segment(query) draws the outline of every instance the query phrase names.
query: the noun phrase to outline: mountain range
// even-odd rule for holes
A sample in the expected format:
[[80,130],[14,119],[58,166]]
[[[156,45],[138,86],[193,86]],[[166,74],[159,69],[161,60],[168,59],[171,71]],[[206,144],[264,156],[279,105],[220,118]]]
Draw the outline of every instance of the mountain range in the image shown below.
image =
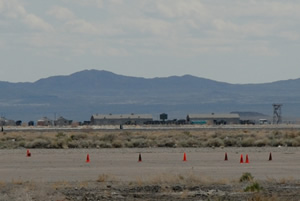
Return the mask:
[[89,70],[85,70],[66,76],[54,76],[33,82],[20,83],[0,82],[0,114],[9,119],[28,121],[35,120],[45,116],[53,119],[59,116],[78,121],[89,120],[92,114],[106,114],[110,113],[117,114],[133,113],[152,114],[154,119],[158,119],[160,113],[168,113],[170,118],[183,118],[190,113],[229,113],[233,111],[240,111],[242,114],[251,112],[258,113],[262,113],[271,116],[273,115],[273,103],[283,103],[282,112],[283,117],[300,117],[300,79],[277,81],[277,82],[257,84],[233,84],[206,79],[189,75],[160,78],[151,78],[151,79],[118,75],[107,71]]

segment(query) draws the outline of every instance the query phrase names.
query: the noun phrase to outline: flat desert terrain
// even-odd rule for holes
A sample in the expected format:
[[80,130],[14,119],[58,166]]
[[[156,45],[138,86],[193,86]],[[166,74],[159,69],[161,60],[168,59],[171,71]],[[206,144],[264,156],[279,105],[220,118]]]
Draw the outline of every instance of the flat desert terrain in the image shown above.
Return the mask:
[[[0,172],[2,181],[22,180],[23,181],[49,181],[53,182],[60,181],[86,181],[97,180],[98,176],[102,174],[113,175],[118,181],[133,181],[161,174],[183,174],[181,175],[193,174],[209,180],[234,179],[238,179],[245,172],[250,172],[256,179],[266,179],[270,178],[274,179],[291,178],[296,180],[300,180],[300,148],[284,147],[278,148],[143,148],[97,149],[31,149],[31,157],[26,157],[26,149],[8,150],[0,150]],[[246,155],[248,154],[249,163],[240,164],[241,153],[245,163]],[[185,151],[187,160],[183,162],[183,155]],[[142,162],[138,162],[139,154],[141,152]],[[269,154],[272,153],[272,161],[269,161]],[[86,163],[87,154],[91,162]],[[228,161],[225,161],[225,153],[227,153]]]
[[[95,129],[91,128],[71,130],[41,129],[26,130],[5,128],[4,132],[0,133],[0,201],[12,200],[17,201],[53,201],[122,200],[193,200],[268,201],[300,201],[300,132],[298,127],[245,127],[228,127],[220,127],[184,129],[175,128],[162,130],[150,129],[125,130],[113,129]],[[27,158],[27,149],[32,154]],[[226,152],[229,160],[224,160]],[[268,160],[271,153],[273,160]],[[243,155],[243,163],[239,162]],[[247,155],[249,163],[245,163]],[[187,158],[184,162],[184,152]],[[142,160],[139,162],[139,154]]]
[[[97,149],[32,149],[30,158],[26,156],[26,149],[0,150],[0,183],[1,189],[0,200],[300,200],[300,148],[289,147],[234,148],[141,148]],[[244,192],[244,189],[256,180],[262,187],[256,192]],[[247,172],[254,177],[253,181],[245,182],[238,182],[242,175]],[[241,154],[243,154],[244,163],[240,163]],[[248,155],[249,163],[245,163],[246,155]],[[182,160],[185,152],[187,161]],[[226,152],[229,160],[224,161]],[[138,163],[140,153],[142,161]],[[269,161],[270,152],[273,160]],[[88,154],[90,161],[86,162]]]

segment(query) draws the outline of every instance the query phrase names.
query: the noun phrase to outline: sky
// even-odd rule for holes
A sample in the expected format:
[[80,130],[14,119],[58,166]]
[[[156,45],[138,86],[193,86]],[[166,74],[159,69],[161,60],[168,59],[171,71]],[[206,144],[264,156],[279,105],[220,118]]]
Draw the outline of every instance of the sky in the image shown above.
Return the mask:
[[49,1],[33,0],[0,0],[0,80],[12,82],[33,82],[41,78],[57,75],[67,75],[87,69],[107,70],[117,74],[147,78],[177,76],[188,74],[209,79],[231,83],[261,83],[300,78],[300,1],[296,0],[146,0],[53,0]]

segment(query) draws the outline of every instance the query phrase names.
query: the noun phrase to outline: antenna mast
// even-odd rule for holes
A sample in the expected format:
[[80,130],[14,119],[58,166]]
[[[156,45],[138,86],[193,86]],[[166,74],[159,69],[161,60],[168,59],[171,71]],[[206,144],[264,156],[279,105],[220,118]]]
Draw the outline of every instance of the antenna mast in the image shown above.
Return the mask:
[[282,105],[283,104],[273,104],[273,124],[278,124],[282,123],[281,109]]

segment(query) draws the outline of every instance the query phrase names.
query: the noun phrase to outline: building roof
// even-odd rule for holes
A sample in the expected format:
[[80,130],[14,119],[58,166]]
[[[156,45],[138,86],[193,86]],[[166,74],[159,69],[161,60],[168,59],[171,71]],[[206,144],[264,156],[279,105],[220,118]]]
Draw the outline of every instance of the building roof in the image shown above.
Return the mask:
[[95,119],[152,119],[152,115],[150,114],[107,114],[109,115],[101,114],[96,114],[92,116]]
[[64,120],[68,121],[68,120],[61,116],[55,120],[58,121],[66,121]]
[[38,122],[43,122],[52,121],[46,117],[44,117],[40,119],[39,118]]
[[203,119],[208,118],[206,119],[220,118],[224,119],[229,118],[240,118],[239,114],[218,114],[213,113],[209,114],[188,114],[189,118],[194,119],[198,119],[196,118]]

